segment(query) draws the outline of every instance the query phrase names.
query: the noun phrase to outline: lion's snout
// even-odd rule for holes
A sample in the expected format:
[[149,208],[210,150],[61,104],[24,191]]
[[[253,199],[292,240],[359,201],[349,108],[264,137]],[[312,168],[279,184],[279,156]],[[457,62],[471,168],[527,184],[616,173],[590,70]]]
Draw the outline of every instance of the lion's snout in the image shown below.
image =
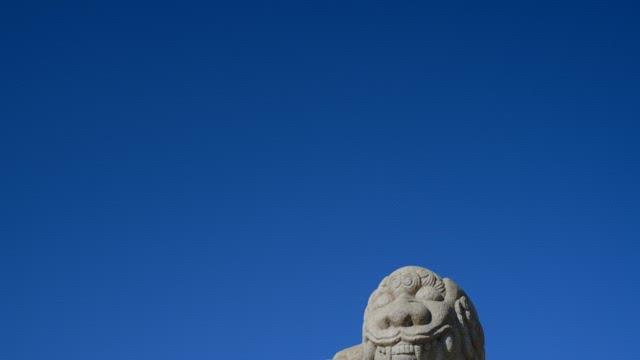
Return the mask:
[[380,309],[377,318],[376,325],[381,329],[386,329],[390,327],[394,327],[398,328],[403,327],[410,327],[416,325],[425,325],[430,323],[432,319],[431,313],[425,305],[413,299],[410,295],[406,295],[397,298],[383,309]]

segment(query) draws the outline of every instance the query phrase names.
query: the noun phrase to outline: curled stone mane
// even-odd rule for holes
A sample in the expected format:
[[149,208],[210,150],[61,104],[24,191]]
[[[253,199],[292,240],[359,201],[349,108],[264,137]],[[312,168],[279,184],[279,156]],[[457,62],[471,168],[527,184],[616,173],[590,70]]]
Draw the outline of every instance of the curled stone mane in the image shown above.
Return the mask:
[[484,360],[484,334],[473,304],[464,291],[452,280],[444,278],[425,268],[414,266],[407,266],[396,270],[382,280],[377,288],[370,296],[365,311],[361,344],[343,350],[334,355],[334,360]]

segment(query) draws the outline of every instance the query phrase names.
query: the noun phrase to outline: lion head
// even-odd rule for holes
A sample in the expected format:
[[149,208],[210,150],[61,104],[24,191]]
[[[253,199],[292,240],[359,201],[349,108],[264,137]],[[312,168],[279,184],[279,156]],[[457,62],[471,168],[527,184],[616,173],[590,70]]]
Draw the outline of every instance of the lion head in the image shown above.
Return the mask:
[[339,352],[333,359],[338,360],[484,360],[484,336],[475,309],[465,293],[450,279],[442,278],[428,269],[412,266],[398,269],[383,279],[376,290],[371,294],[364,314],[363,335],[363,344]]

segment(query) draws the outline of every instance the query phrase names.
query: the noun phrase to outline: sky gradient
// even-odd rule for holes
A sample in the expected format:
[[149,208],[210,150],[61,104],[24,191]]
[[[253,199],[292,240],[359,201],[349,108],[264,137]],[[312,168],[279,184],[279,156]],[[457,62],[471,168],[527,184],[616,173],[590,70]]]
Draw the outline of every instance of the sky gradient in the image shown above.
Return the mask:
[[403,265],[421,265],[456,280],[472,297],[485,329],[487,359],[640,359],[637,342],[640,262],[640,147],[639,143],[640,39],[639,5],[635,1],[371,2],[145,2],[24,2],[1,5],[1,120],[0,293],[0,358],[19,360],[233,359],[326,360],[337,350],[360,342],[362,314],[369,294],[386,274]]

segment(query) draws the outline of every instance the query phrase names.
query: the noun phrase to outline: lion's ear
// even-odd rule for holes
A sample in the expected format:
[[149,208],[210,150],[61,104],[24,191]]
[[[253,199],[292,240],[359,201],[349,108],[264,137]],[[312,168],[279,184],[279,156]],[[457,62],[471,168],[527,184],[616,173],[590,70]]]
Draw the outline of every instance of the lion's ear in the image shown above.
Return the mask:
[[455,302],[455,310],[457,317],[460,332],[463,351],[466,360],[484,360],[485,356],[484,351],[484,334],[476,311],[474,306],[466,294],[462,291],[461,291],[458,298]]

